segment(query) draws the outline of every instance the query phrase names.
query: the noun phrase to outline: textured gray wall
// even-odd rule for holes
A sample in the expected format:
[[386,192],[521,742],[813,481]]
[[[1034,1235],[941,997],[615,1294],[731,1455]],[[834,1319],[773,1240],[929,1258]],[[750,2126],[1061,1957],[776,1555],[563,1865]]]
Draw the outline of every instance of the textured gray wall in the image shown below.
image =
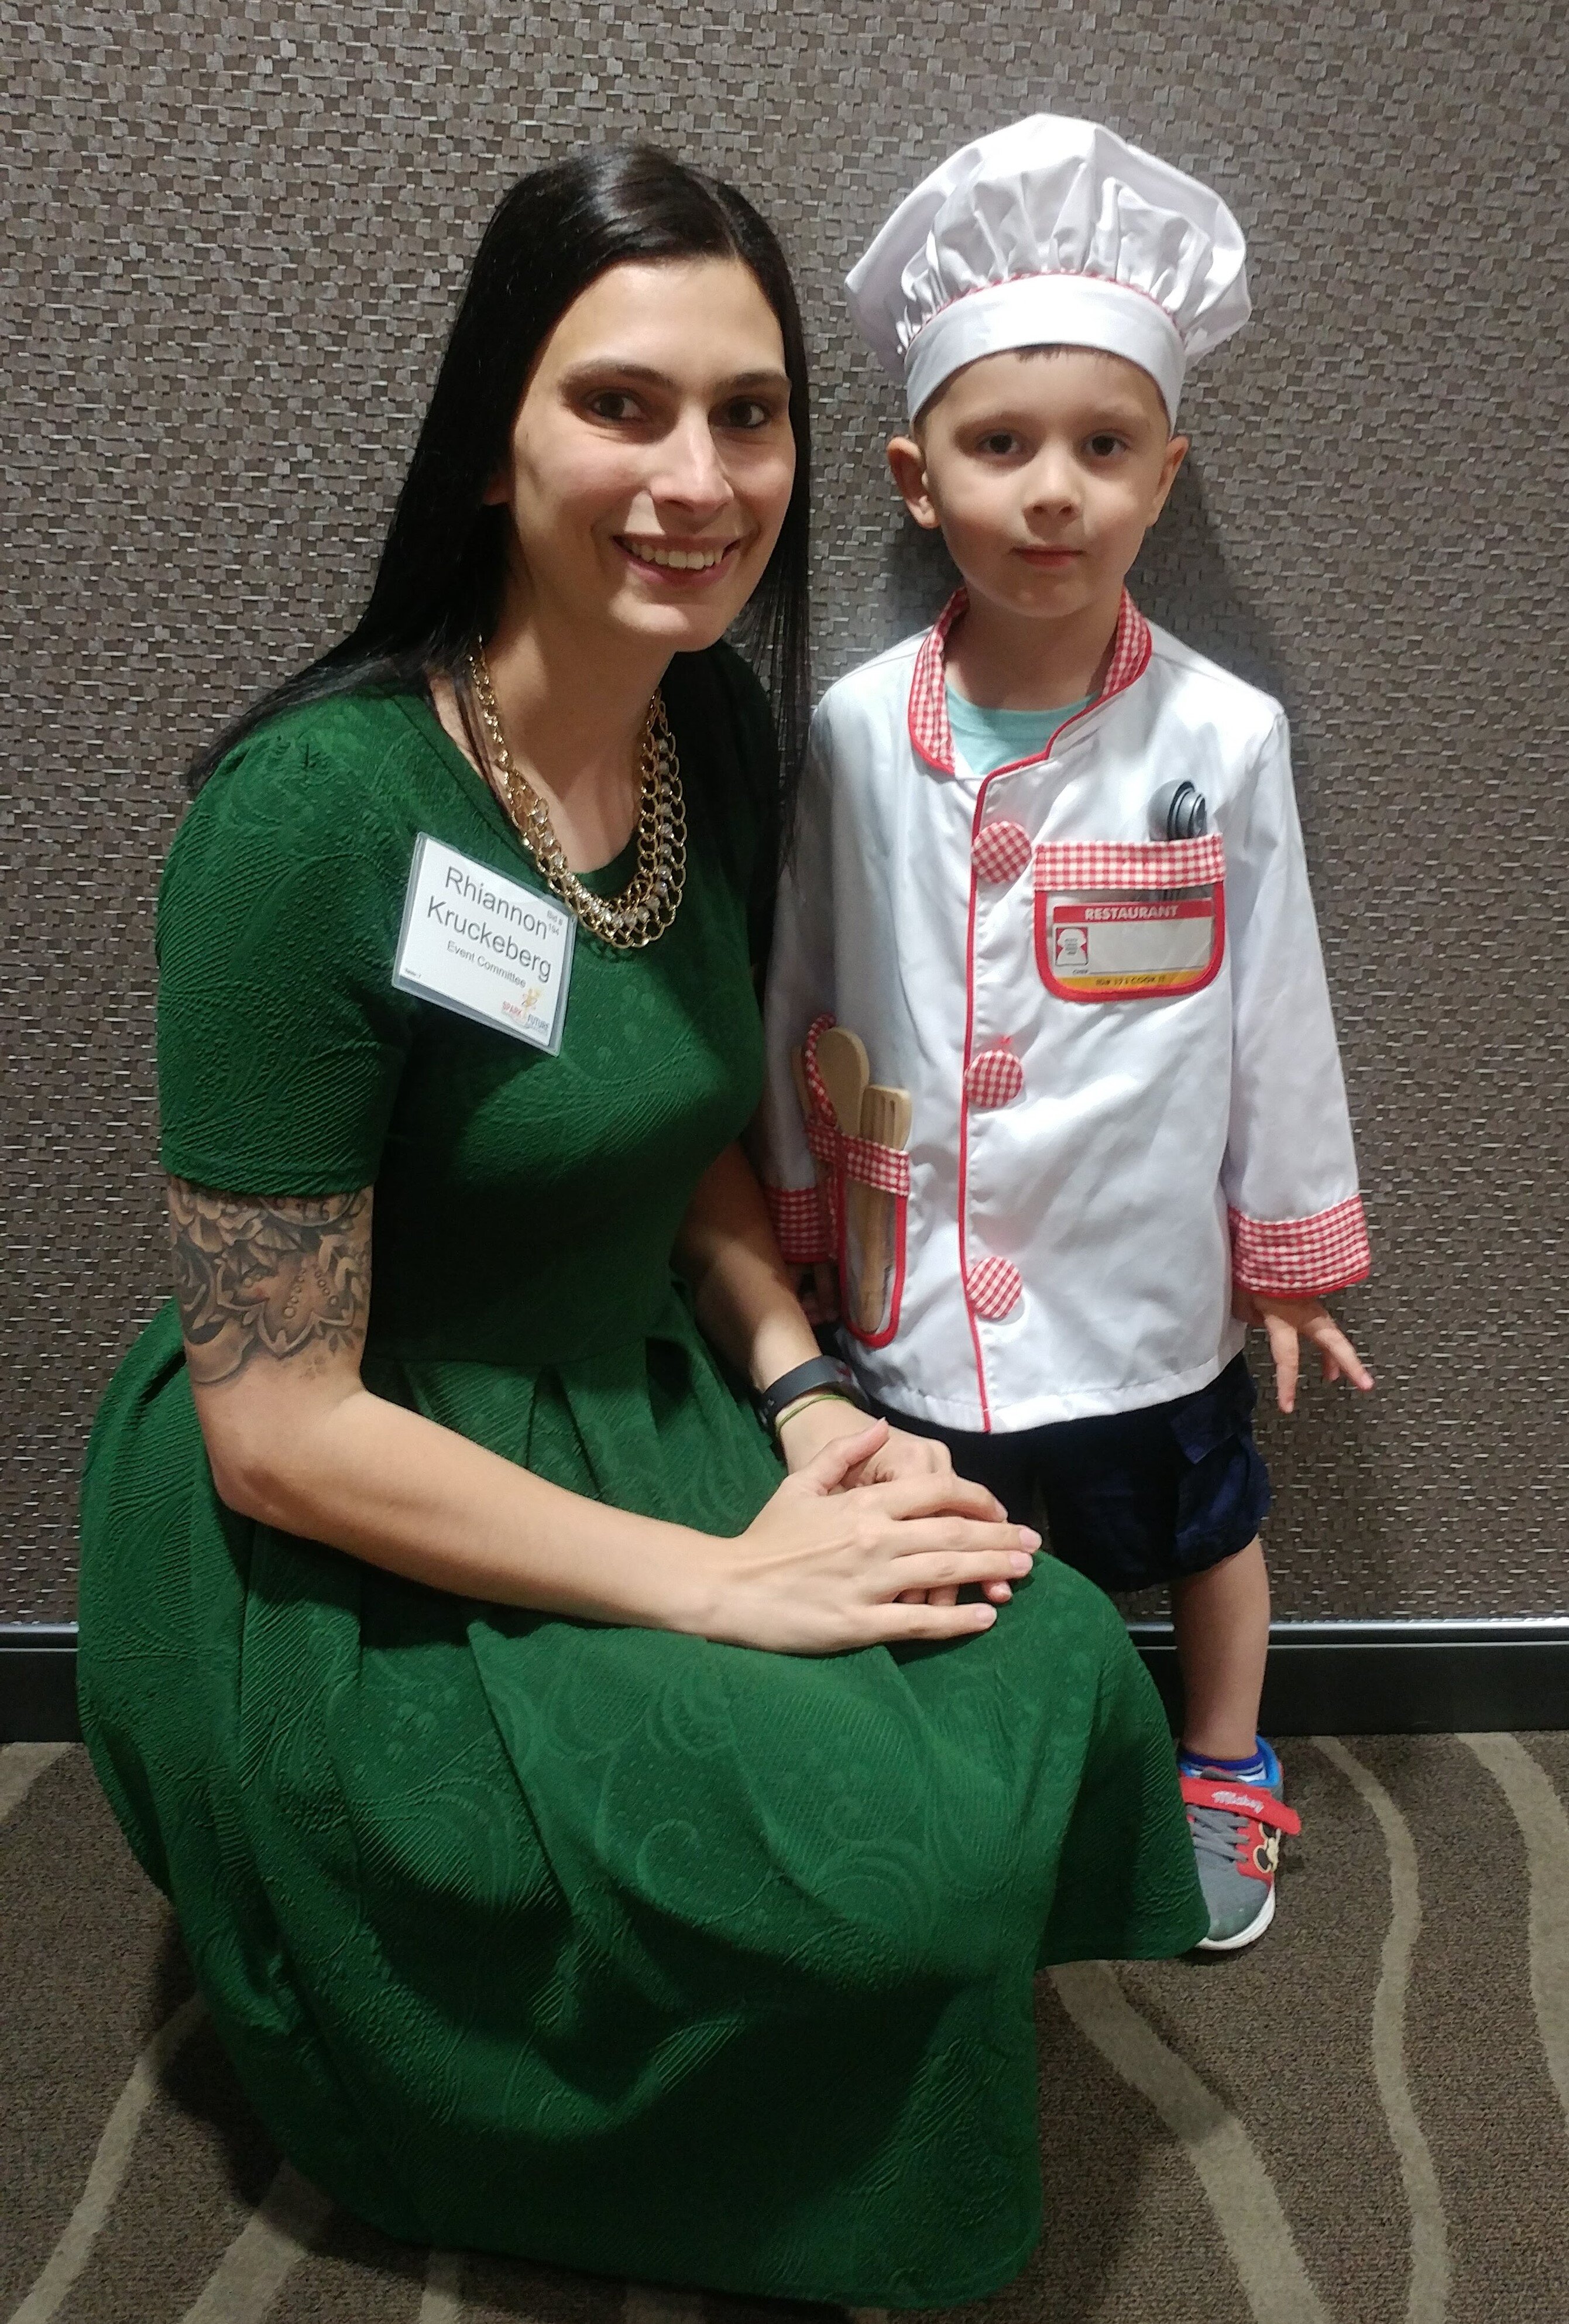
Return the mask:
[[72,1607],[74,1480],[91,1410],[115,1361],[162,1295],[152,1083],[151,908],[158,866],[180,812],[179,762],[245,694],[341,632],[361,600],[466,264],[493,201],[515,174],[582,139],[647,134],[741,184],[779,225],[797,262],[817,372],[820,678],[916,623],[944,585],[902,530],[878,456],[895,403],[848,333],[837,278],[898,193],[963,139],[1038,106],[1094,114],[1218,186],[1250,233],[1258,321],[1201,372],[1186,409],[1196,456],[1142,571],[1146,609],[1286,698],[1375,1236],[1375,1283],[1342,1303],[1380,1378],[1370,1402],[1311,1393],[1297,1423],[1268,1431],[1281,1499],[1271,1542],[1284,1614],[1525,1614],[1564,1609],[1564,1106],[1560,1071],[1564,853],[1551,844],[1565,709],[1551,589],[1563,567],[1564,12],[1553,5],[1403,6],[1213,0],[938,0],[934,7],[557,6],[187,5],[0,0],[6,567],[3,767],[8,890],[0,1619],[62,1618]]

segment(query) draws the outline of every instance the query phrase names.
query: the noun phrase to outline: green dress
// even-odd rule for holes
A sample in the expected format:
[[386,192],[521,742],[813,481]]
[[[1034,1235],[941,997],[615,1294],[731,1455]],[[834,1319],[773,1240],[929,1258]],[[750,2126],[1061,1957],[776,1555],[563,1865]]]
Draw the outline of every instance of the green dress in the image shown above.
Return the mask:
[[[170,1307],[154,1317],[118,1370],[97,1421],[84,1486],[80,1658],[84,1726],[101,1777],[141,1862],[174,1902],[202,1988],[250,2099],[301,2172],[392,2236],[651,2280],[865,2305],[947,2305],[988,2292],[1020,2267],[1040,2227],[1032,1978],[1039,1961],[1183,1950],[1205,1926],[1163,1718],[1112,1605],[1075,1573],[1047,1561],[988,1634],[942,1646],[802,1658],[457,1600],[233,1514],[214,1492]],[[491,796],[419,699],[355,698],[291,715],[247,741],[200,794],[174,844],[159,904],[163,1166],[197,1184],[265,1196],[376,1188],[366,1384],[580,1495],[727,1535],[747,1525],[781,1474],[744,1396],[701,1338],[669,1253],[697,1176],[746,1123],[761,1090],[752,807],[770,745],[761,696],[736,658],[722,648],[673,664],[665,689],[689,799],[690,874],[675,927],[646,953],[619,955],[580,933],[558,1056],[393,989],[389,977],[415,837],[425,831],[513,880],[539,882]]]

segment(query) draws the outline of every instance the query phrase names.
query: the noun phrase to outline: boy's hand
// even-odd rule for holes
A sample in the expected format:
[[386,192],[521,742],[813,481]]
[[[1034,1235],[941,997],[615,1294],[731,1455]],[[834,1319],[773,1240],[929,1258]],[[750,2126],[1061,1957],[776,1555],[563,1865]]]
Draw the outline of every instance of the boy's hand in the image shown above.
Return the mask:
[[1318,1349],[1322,1379],[1330,1383],[1342,1377],[1361,1391],[1371,1391],[1374,1379],[1324,1304],[1317,1300],[1287,1300],[1238,1290],[1233,1296],[1233,1313],[1248,1324],[1265,1329],[1275,1370],[1278,1408],[1287,1415],[1294,1411],[1300,1364],[1300,1342],[1305,1339]]
[[809,1323],[815,1327],[837,1322],[839,1314],[837,1271],[833,1262],[829,1261],[805,1266],[798,1269],[796,1281],[796,1295]]

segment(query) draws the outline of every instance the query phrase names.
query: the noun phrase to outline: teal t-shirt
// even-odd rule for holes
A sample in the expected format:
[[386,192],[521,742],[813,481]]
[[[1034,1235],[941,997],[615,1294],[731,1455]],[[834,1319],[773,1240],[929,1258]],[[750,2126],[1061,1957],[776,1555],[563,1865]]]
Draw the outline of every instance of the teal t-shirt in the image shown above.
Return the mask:
[[949,686],[946,691],[950,726],[956,749],[974,775],[981,778],[1006,765],[1040,754],[1062,725],[1088,706],[1091,696],[1058,708],[1020,711],[983,708],[963,698]]

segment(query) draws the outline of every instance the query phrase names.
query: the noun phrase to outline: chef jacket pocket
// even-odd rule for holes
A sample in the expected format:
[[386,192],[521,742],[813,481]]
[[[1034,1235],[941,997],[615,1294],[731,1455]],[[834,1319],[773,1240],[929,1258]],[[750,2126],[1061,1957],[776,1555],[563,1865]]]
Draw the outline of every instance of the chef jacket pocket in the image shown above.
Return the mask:
[[897,1332],[905,1277],[910,1176],[909,1154],[861,1137],[843,1137],[839,1148],[838,1229],[841,1305],[851,1336],[867,1347],[886,1345]]
[[1219,833],[1195,840],[1141,843],[1057,842],[1038,844],[1034,852],[1034,934],[1038,969],[1048,991],[1065,1001],[1093,1002],[1178,997],[1203,989],[1219,972],[1224,950],[1224,851]]

